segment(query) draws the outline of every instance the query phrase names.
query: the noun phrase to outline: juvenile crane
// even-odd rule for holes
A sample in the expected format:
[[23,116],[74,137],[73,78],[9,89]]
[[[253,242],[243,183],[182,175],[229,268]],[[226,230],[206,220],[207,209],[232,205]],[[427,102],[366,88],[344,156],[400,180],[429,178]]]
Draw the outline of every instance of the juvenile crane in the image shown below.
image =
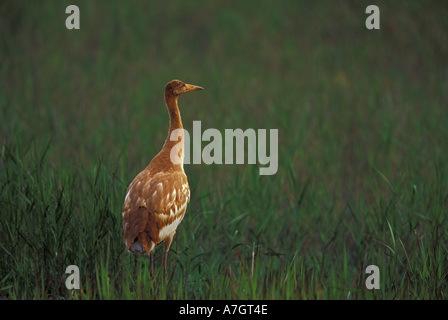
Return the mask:
[[[183,129],[178,103],[179,96],[184,93],[195,90],[203,90],[202,87],[184,83],[178,80],[173,80],[165,86],[165,102],[169,113],[170,121],[168,136],[162,149],[153,159],[145,169],[136,176],[127,189],[122,211],[123,217],[124,241],[129,253],[149,254],[150,260],[150,274],[154,276],[153,255],[155,246],[164,241],[163,269],[167,276],[167,255],[176,230],[183,218],[190,198],[190,191],[187,178],[183,168],[184,150],[184,141],[183,130],[177,130],[178,141],[171,141],[170,136],[175,129]],[[171,160],[171,151],[176,145],[180,162]]]

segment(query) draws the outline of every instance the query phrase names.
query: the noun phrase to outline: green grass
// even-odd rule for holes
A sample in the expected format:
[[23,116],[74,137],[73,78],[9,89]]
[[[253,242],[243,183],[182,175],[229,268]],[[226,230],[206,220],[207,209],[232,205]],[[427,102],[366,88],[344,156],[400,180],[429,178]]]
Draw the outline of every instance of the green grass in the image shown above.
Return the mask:
[[[439,1],[376,2],[381,10],[381,30],[369,32],[364,26],[366,6],[373,3],[362,1],[282,1],[274,4],[266,1],[231,1],[219,3],[208,1],[169,2],[165,7],[156,1],[77,1],[81,14],[81,31],[68,31],[65,27],[65,9],[71,2],[50,0],[41,2],[3,1],[0,7],[0,297],[7,299],[446,299],[448,292],[448,82],[447,5]],[[259,176],[258,165],[185,165],[192,196],[185,218],[178,229],[170,252],[168,283],[164,282],[161,247],[155,250],[156,277],[149,277],[149,259],[127,254],[122,239],[121,208],[128,184],[161,148],[167,133],[168,117],[163,101],[164,84],[175,78],[202,86],[207,90],[183,96],[179,99],[184,127],[191,132],[193,120],[202,120],[202,128],[279,129],[279,170],[274,176]],[[67,290],[65,267],[75,264],[80,270],[81,290]],[[368,290],[365,285],[367,265],[378,265],[380,272],[380,290]]]

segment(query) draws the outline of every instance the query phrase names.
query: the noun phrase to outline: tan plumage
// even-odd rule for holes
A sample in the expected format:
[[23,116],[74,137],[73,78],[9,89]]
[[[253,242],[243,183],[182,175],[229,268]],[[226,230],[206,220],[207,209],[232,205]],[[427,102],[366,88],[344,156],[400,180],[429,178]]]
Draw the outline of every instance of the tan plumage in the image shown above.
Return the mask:
[[[122,211],[123,217],[124,241],[128,251],[132,253],[149,254],[151,261],[151,274],[154,274],[153,263],[153,251],[156,245],[164,241],[164,268],[166,276],[166,268],[167,254],[176,229],[183,218],[190,198],[190,191],[187,178],[183,168],[184,137],[182,130],[178,141],[170,141],[172,130],[183,129],[177,102],[180,94],[194,90],[202,90],[203,88],[197,86],[186,84],[178,80],[173,80],[166,85],[165,92],[165,101],[170,117],[170,124],[168,136],[162,149],[153,159],[145,169],[136,176],[127,189]],[[181,147],[179,153],[182,162],[177,164],[172,162],[170,157],[172,148],[180,143]]]

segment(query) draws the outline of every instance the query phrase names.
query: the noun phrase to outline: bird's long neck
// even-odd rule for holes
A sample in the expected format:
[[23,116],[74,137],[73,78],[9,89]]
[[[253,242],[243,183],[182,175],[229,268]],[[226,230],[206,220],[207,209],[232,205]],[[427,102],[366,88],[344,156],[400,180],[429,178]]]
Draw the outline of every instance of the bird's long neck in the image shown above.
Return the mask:
[[168,136],[166,140],[165,145],[173,145],[177,144],[177,141],[171,141],[170,137],[174,130],[178,129],[183,129],[180,112],[179,110],[177,100],[178,102],[178,97],[176,96],[165,96],[165,100],[166,104],[169,114],[170,120],[170,124],[168,134]]
[[170,120],[170,124],[167,138],[163,147],[163,150],[169,154],[173,147],[179,148],[180,152],[179,156],[182,158],[182,162],[181,166],[183,166],[184,140],[184,135],[180,112],[178,106],[178,96],[165,95],[165,100],[166,104],[169,114]]
[[178,96],[166,96],[165,99],[170,118],[170,125],[169,132],[171,133],[173,130],[178,129],[183,129],[180,113],[178,106]]

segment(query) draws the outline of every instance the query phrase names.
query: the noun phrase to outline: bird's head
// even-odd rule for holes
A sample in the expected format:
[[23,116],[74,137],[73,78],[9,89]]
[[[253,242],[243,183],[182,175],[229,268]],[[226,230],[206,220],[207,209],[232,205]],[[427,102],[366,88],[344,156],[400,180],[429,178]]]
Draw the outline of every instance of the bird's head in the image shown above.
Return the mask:
[[166,95],[177,96],[190,91],[199,90],[203,90],[203,88],[202,87],[189,84],[187,84],[179,80],[172,80],[166,85],[165,92]]

